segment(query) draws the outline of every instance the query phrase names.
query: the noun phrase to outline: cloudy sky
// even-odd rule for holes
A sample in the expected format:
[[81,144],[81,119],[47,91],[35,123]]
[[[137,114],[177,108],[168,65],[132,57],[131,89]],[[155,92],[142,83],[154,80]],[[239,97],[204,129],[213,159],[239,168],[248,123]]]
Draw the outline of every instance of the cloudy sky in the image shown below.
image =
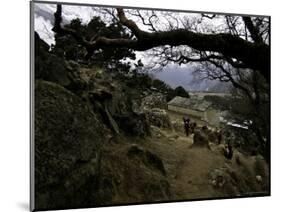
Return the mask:
[[[34,5],[35,21],[34,23],[35,31],[37,31],[42,39],[46,41],[49,45],[54,43],[54,35],[51,29],[52,29],[53,25],[54,17],[54,13],[56,10],[56,4],[35,3]],[[84,6],[78,6],[66,5],[68,6],[63,6],[63,13],[62,15],[64,24],[65,23],[69,23],[72,19],[79,18],[81,19],[83,23],[85,23],[89,22],[91,18],[94,14],[94,11],[92,7]]]

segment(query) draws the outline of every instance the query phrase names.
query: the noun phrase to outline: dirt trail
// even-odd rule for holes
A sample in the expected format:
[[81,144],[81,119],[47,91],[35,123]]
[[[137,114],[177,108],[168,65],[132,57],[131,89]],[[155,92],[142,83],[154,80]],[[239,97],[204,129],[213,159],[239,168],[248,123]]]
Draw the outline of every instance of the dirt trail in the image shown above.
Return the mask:
[[[150,142],[147,142],[145,146],[151,149],[162,158],[165,167],[167,171],[167,176],[169,180],[174,198],[178,200],[183,199],[205,198],[218,194],[214,192],[212,187],[208,181],[208,172],[212,169],[224,164],[224,159],[215,155],[216,154],[208,149],[203,148],[191,148],[193,141],[193,134],[187,137],[180,133],[169,131],[160,130],[162,137],[152,137]],[[214,161],[219,162],[214,164]]]
[[[183,132],[176,132],[172,130],[162,129],[155,128],[152,137],[149,142],[146,142],[144,146],[156,153],[162,158],[167,173],[167,177],[171,187],[171,192],[175,200],[211,198],[237,196],[241,195],[241,192],[249,191],[250,192],[263,192],[265,187],[266,182],[260,184],[256,182],[256,176],[262,173],[267,173],[266,167],[261,170],[257,170],[257,158],[243,155],[235,150],[233,160],[229,160],[224,157],[221,151],[222,146],[216,144],[210,143],[210,149],[199,147],[192,147],[193,139],[193,135],[185,136]],[[209,175],[215,171],[221,172],[227,175],[225,184],[221,187],[215,186],[212,183],[212,179]],[[235,159],[238,154],[243,164],[238,165]]]

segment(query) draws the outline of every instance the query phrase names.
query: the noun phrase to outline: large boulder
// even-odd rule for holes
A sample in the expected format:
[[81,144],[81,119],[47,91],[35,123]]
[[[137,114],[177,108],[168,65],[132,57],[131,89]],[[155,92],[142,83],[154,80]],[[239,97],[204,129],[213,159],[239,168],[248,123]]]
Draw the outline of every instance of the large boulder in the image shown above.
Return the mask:
[[165,176],[166,176],[166,171],[164,167],[164,165],[161,158],[159,156],[152,152],[148,150],[146,150],[134,144],[128,149],[128,151],[127,155],[131,158],[138,157],[144,164],[153,169],[158,171]]
[[100,151],[102,143],[106,140],[106,132],[102,123],[97,119],[95,114],[89,109],[88,105],[77,96],[59,85],[54,83],[36,79],[35,84],[35,180],[35,190],[36,208],[42,210],[59,208],[67,206],[70,207],[83,207],[95,204],[95,196],[92,191],[97,187],[99,171]]
[[102,151],[101,170],[100,168],[101,173],[99,181],[99,188],[94,190],[97,196],[100,205],[126,204],[161,201],[166,201],[171,200],[171,189],[166,174],[164,163],[159,155],[150,149],[144,147],[139,144],[131,144],[132,140],[125,137],[119,136],[120,142],[114,142],[105,144]]
[[192,147],[207,147],[208,149],[210,148],[209,144],[209,140],[208,135],[206,131],[206,130],[201,129],[199,130],[200,129],[196,130],[195,131],[193,139],[193,143]]

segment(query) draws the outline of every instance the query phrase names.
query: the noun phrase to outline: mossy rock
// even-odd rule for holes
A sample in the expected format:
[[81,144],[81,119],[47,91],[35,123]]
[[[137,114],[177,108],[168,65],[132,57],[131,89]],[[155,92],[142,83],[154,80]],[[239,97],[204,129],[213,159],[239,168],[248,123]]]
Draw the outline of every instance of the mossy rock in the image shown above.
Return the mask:
[[99,167],[100,153],[101,146],[105,139],[104,127],[85,103],[78,97],[58,84],[41,80],[36,80],[35,83],[35,177],[35,186],[36,190],[35,199],[37,209],[54,209],[62,207],[75,207],[86,206],[95,203],[94,195],[90,195],[96,187]]

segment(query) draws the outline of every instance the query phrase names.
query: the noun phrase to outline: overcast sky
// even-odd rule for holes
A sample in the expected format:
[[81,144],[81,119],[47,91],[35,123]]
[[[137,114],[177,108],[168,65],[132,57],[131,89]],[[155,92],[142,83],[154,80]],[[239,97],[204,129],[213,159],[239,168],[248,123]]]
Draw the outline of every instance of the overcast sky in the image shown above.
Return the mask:
[[[56,10],[56,4],[35,3],[34,9],[35,15],[35,31],[37,31],[42,39],[46,41],[49,45],[54,43],[54,35],[51,29],[52,29],[53,25],[54,17],[54,13]],[[82,20],[82,23],[88,23],[91,19],[91,18],[94,14],[92,7],[86,6],[78,6],[64,5],[63,8],[63,12],[62,16],[63,18],[63,22],[66,23],[70,22],[72,19],[79,18]]]

